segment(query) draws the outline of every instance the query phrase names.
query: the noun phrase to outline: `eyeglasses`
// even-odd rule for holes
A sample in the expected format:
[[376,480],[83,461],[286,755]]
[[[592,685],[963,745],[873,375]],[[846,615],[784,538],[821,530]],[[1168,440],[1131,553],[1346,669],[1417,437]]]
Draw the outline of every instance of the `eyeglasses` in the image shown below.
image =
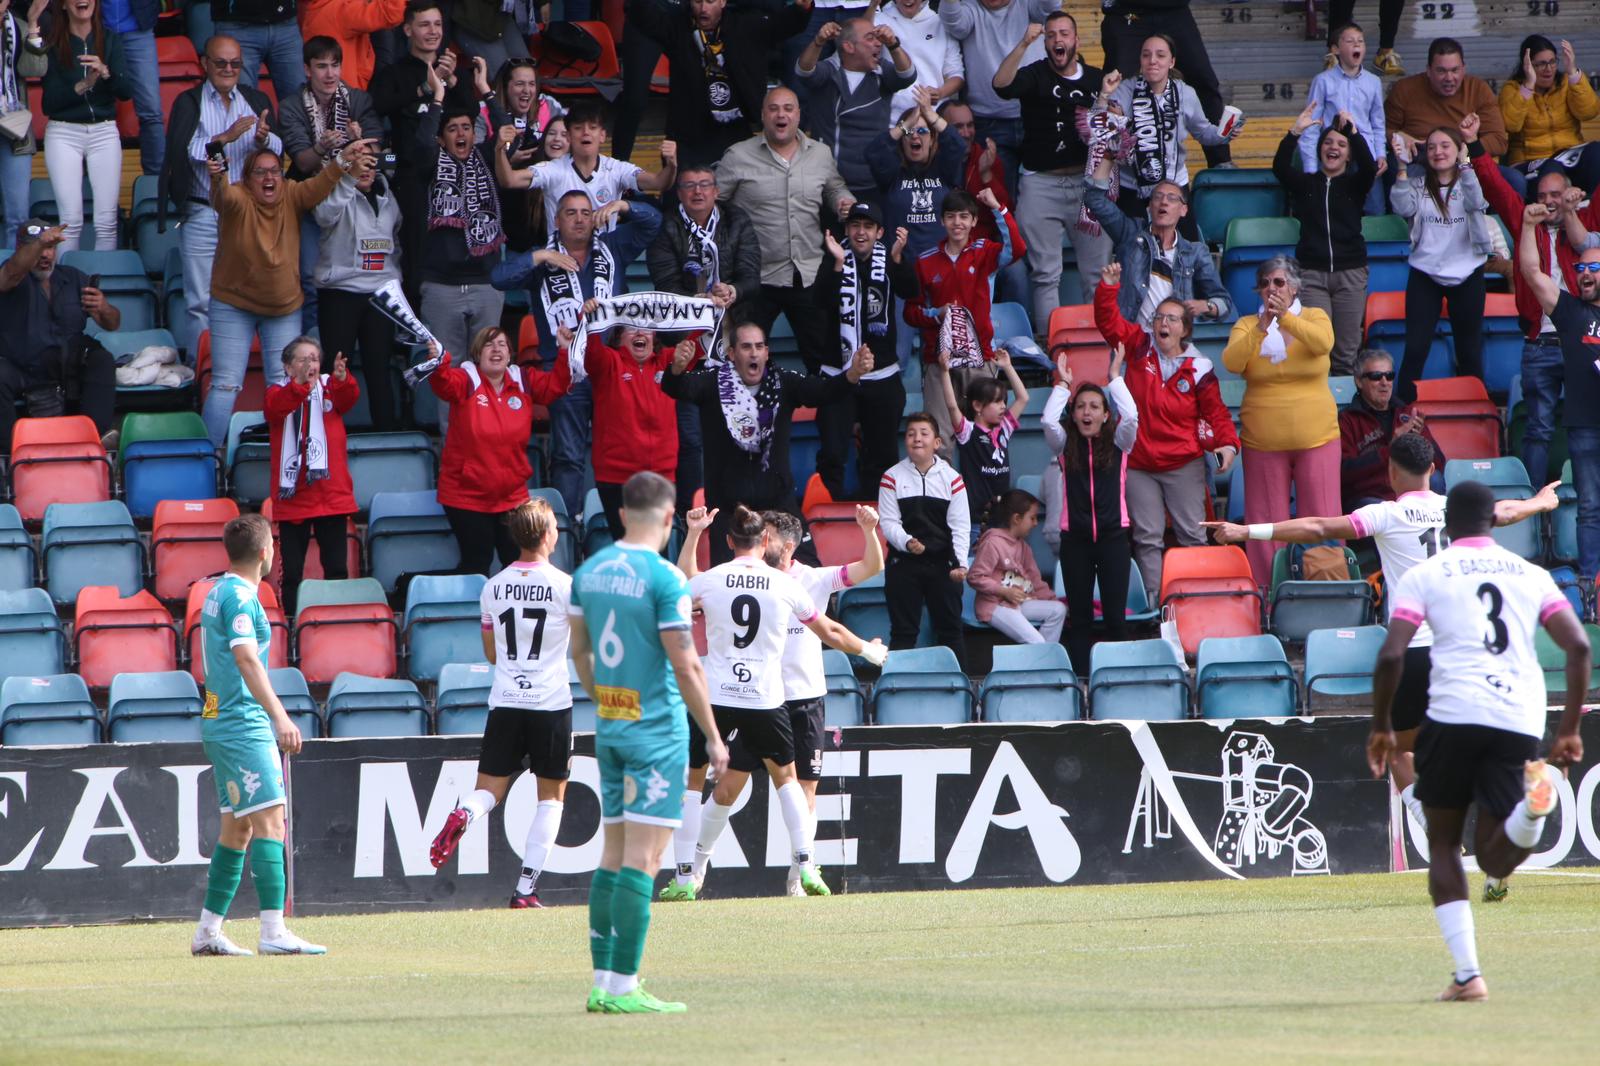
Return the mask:
[[1181,194],[1173,193],[1157,193],[1152,195],[1151,201],[1157,203],[1171,203],[1180,204],[1185,202],[1184,198]]
[[1158,313],[1153,314],[1152,319],[1153,322],[1163,322],[1173,324],[1181,323],[1183,319],[1182,314],[1166,313]]
[[1574,270],[1579,273],[1592,272],[1600,273],[1600,261],[1593,261],[1589,262],[1583,262],[1574,264]]
[[259,167],[253,167],[248,172],[249,176],[255,178],[261,178],[281,176],[283,172],[281,167],[271,167],[267,168]]
[[219,59],[210,57],[206,57],[207,62],[214,67],[225,70],[236,69],[242,69],[243,63],[242,58],[224,59]]
[[1387,372],[1380,372],[1374,371],[1368,372],[1364,372],[1361,376],[1364,380],[1372,382],[1387,381],[1393,381],[1396,377],[1396,372],[1392,370]]
[[1558,60],[1554,58],[1546,60],[1534,60],[1531,65],[1536,69],[1555,69],[1558,65]]
[[694,191],[703,191],[713,189],[716,187],[715,181],[710,179],[703,179],[695,181],[683,181],[679,182],[679,188],[683,190]]
[[930,131],[926,125],[922,126],[908,127],[904,130],[906,135],[927,135]]
[[1274,277],[1263,280],[1258,287],[1262,289],[1269,288],[1283,288],[1287,287],[1289,283],[1287,279],[1282,277]]

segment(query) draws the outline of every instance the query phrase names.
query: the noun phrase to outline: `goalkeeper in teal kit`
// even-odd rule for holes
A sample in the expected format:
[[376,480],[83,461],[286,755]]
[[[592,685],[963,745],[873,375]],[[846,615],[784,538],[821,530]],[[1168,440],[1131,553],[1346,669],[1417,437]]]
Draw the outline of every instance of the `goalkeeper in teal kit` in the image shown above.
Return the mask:
[[686,1006],[659,1000],[639,985],[638,972],[649,923],[654,877],[673,829],[679,824],[688,766],[687,708],[707,738],[707,754],[715,775],[726,769],[727,753],[710,708],[704,674],[691,635],[691,606],[684,574],[659,555],[671,532],[675,489],[666,479],[649,472],[633,475],[623,487],[624,538],[591,558],[574,574],[570,603],[571,655],[579,678],[597,705],[596,757],[599,768],[604,846],[591,886],[589,931],[594,978],[586,1009],[606,1013],[675,1013]]
[[262,954],[325,954],[326,948],[302,940],[284,927],[286,799],[279,751],[292,755],[301,749],[301,736],[270,686],[266,665],[272,632],[256,591],[273,560],[271,525],[260,515],[251,514],[230,520],[222,536],[231,565],[206,596],[200,619],[206,682],[201,739],[213,769],[221,814],[219,839],[211,857],[204,908],[190,947],[193,955],[246,956],[253,954],[230,941],[221,926],[240,882],[247,853],[261,910],[259,949]]

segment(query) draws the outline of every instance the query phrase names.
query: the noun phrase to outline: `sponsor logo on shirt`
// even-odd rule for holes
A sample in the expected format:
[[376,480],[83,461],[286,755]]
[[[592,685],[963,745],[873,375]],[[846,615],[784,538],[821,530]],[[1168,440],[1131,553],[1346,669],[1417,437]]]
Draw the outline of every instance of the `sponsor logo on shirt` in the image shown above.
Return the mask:
[[598,699],[597,717],[612,720],[639,721],[641,715],[641,701],[639,692],[633,689],[611,686],[596,686],[596,695]]

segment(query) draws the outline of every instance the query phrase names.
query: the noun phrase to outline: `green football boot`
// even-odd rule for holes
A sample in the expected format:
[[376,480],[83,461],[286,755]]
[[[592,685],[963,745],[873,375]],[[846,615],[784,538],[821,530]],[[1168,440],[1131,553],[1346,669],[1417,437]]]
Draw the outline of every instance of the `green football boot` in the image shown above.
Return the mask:
[[640,984],[630,992],[623,995],[611,995],[604,998],[603,1006],[606,1013],[621,1014],[644,1013],[683,1013],[688,1009],[684,1003],[661,1001],[649,992]]

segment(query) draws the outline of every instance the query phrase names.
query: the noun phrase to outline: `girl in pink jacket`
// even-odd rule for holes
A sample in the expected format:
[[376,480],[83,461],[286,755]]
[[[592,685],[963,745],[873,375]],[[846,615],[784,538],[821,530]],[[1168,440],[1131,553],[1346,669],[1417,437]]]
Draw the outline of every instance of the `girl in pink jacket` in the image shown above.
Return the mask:
[[1040,520],[1040,501],[1025,490],[1011,489],[1000,496],[991,509],[990,518],[994,524],[981,536],[966,578],[976,592],[975,605],[976,616],[1017,643],[1059,643],[1067,613],[1066,606],[1056,598],[1050,586],[1044,582],[1027,539]]

